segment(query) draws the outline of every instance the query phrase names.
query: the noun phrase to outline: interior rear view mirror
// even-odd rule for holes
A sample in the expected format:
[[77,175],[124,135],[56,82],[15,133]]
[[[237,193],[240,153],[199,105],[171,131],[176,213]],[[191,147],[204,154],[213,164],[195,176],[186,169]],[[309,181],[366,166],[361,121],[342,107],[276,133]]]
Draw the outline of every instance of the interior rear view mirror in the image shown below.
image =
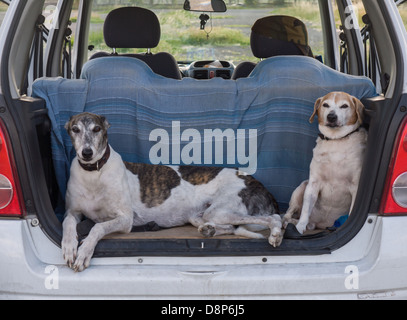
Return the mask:
[[184,10],[190,11],[207,12],[226,12],[227,10],[225,2],[222,0],[185,0],[184,5]]

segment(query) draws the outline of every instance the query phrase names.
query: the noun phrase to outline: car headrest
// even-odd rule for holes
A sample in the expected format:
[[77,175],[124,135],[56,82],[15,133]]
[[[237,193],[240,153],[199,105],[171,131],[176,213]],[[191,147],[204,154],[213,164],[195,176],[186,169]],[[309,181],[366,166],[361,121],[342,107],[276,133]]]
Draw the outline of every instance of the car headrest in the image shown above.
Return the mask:
[[111,11],[107,16],[104,25],[104,35],[105,43],[111,48],[154,48],[159,44],[161,33],[160,24],[156,15],[150,10],[138,7],[123,7]]
[[308,36],[307,29],[304,23],[295,17],[285,16],[269,16],[256,21],[252,28],[251,39],[251,46],[253,54],[258,58],[267,58],[279,55],[298,55],[313,56],[312,51],[308,43]]

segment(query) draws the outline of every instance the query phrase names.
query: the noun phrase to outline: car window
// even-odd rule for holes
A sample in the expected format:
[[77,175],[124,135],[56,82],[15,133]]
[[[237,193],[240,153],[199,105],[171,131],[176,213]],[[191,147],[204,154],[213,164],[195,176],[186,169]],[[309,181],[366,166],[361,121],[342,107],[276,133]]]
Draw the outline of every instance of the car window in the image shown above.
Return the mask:
[[58,10],[57,6],[58,0],[45,0],[42,15],[44,16],[45,20],[44,25],[48,30],[55,26],[58,27],[57,25],[58,15]]
[[402,19],[407,29],[407,2],[405,2],[400,4],[399,4],[398,8]]
[[[204,31],[200,27],[200,12],[192,12],[184,11],[181,5],[164,4],[148,5],[138,0],[137,5],[155,11],[161,23],[161,40],[159,46],[152,51],[157,52],[163,51],[171,53],[179,61],[187,61],[219,59],[231,61],[235,64],[245,61],[259,62],[253,55],[250,46],[250,38],[251,28],[257,19],[270,15],[289,15],[297,17],[306,24],[311,40],[311,47],[315,55],[323,55],[324,47],[322,37],[322,30],[318,5],[318,1],[272,1],[262,4],[260,8],[257,1],[246,1],[246,4],[229,4],[227,12],[221,13],[208,13],[209,19],[206,23]],[[89,53],[89,57],[97,51],[112,51],[105,45],[103,35],[103,24],[107,14],[113,9],[118,1],[104,1],[94,0],[89,39],[89,43],[94,49]],[[130,53],[143,52],[143,50],[121,49],[118,53]],[[120,1],[120,6],[135,5],[135,1]],[[76,22],[74,15],[71,21]]]
[[8,8],[8,5],[5,3],[0,1],[0,27],[1,25],[3,20],[6,12]]

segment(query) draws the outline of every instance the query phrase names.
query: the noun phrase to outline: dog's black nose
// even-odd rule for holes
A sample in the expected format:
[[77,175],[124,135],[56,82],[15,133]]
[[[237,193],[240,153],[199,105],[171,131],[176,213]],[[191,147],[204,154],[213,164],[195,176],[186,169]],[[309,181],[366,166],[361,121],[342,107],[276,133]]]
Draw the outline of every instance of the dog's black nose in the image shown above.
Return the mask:
[[85,159],[91,159],[93,155],[93,152],[91,148],[84,148],[82,151],[82,157]]
[[327,117],[328,122],[332,124],[336,122],[338,118],[336,114],[334,113],[329,113]]

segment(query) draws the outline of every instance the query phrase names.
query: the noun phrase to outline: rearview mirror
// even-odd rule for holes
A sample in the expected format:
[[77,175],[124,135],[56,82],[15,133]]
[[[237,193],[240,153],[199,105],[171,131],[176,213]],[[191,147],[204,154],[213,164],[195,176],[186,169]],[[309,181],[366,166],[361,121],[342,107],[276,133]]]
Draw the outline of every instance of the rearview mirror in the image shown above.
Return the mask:
[[184,10],[188,11],[209,12],[226,12],[227,10],[225,2],[222,0],[185,0],[184,5]]

